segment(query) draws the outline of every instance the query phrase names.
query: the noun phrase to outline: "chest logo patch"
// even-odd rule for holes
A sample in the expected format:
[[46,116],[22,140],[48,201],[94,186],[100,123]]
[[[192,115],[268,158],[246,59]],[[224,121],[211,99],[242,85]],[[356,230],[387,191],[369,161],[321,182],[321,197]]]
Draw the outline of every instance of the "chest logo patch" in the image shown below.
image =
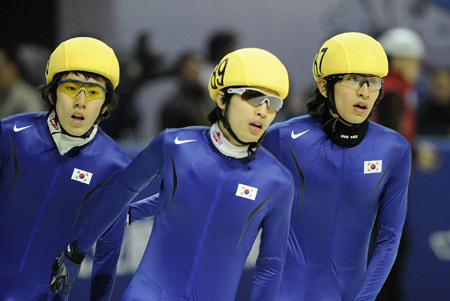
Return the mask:
[[382,160],[373,160],[371,161],[364,161],[364,174],[379,173],[383,172],[382,171]]
[[308,132],[309,132],[309,128],[308,130],[306,130],[302,132],[296,134],[296,132],[295,134],[293,129],[291,132],[291,137],[292,139],[296,139]]
[[237,190],[235,195],[240,197],[245,198],[252,200],[255,200],[257,194],[258,188],[253,187],[242,184],[238,184]]
[[93,174],[89,172],[81,170],[81,169],[74,168],[71,179],[85,184],[89,185],[92,178]]
[[177,136],[174,142],[176,143],[174,144],[179,144],[177,145],[191,142],[197,141],[193,139],[194,140],[179,140],[178,136]]
[[28,128],[32,127],[34,125],[30,125],[21,127],[17,127],[17,125],[15,124],[13,129],[15,133],[16,132],[19,132]]

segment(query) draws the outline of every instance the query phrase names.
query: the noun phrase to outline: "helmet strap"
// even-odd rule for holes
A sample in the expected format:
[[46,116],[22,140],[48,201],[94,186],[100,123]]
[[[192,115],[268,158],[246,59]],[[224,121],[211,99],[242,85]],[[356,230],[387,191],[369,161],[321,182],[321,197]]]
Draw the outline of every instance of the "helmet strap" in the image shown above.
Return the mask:
[[225,105],[225,109],[223,115],[221,112],[220,108],[217,107],[218,114],[218,118],[222,123],[225,128],[236,141],[243,145],[248,145],[248,149],[247,151],[250,159],[252,160],[256,159],[256,150],[262,143],[265,133],[262,135],[260,139],[256,142],[244,142],[237,137],[237,136],[232,129],[227,117],[229,103],[228,101]]
[[80,150],[86,145],[90,143],[95,137],[98,130],[98,126],[94,126],[88,137],[80,137],[71,135],[65,131],[61,124],[57,119],[56,111],[53,110],[48,113],[47,120],[47,125],[50,133],[53,139],[60,154],[63,155],[67,154],[69,157],[73,157],[79,154]]
[[[332,113],[333,113],[338,116],[336,117],[334,117],[342,123],[346,124],[351,127],[356,127],[360,125],[362,123],[353,123],[349,121],[348,121],[340,115],[337,109],[335,102],[334,95],[333,96],[329,98],[325,98],[328,100],[328,106],[330,110],[331,108]],[[362,122],[364,122],[369,119],[378,102],[379,99],[377,99],[374,104],[371,111],[365,121]],[[329,113],[327,109],[328,115]]]
[[81,138],[85,139],[89,138],[94,129],[95,125],[99,123],[95,122],[94,123],[90,129],[87,132],[80,136],[76,136],[71,134],[65,130],[61,123],[60,124],[57,112],[56,107],[55,105],[54,111],[55,115],[55,119],[56,121],[59,125],[61,129],[61,133],[68,136],[76,138]]

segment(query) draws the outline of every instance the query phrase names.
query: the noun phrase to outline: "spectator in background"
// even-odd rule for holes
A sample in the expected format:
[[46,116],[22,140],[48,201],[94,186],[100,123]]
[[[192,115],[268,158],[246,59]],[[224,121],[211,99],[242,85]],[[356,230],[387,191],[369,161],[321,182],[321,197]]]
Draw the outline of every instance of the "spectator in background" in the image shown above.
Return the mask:
[[418,110],[418,130],[420,135],[435,135],[450,136],[450,68],[436,68],[431,75],[431,84],[426,97],[421,103]]
[[141,88],[150,82],[158,79],[161,77],[167,76],[167,72],[164,61],[164,56],[154,50],[150,33],[146,32],[142,32],[137,35],[135,40],[131,55],[130,57],[119,57],[121,60],[121,83],[117,90],[117,92],[124,101],[120,102],[116,110],[111,113],[111,117],[106,120],[102,123],[102,127],[106,133],[114,139],[132,138],[136,138],[141,116],[138,111],[137,104],[138,98],[137,96]]
[[41,111],[46,109],[37,89],[25,81],[22,77],[20,63],[16,55],[16,51],[12,49],[5,49],[0,49],[0,119],[4,118],[8,116],[20,113],[37,111]]
[[[387,54],[389,62],[389,74],[384,78],[383,89],[384,95],[383,100],[376,107],[372,120],[387,127],[395,130],[405,137],[411,143],[412,155],[412,167],[417,159],[418,150],[415,140],[417,133],[418,84],[421,72],[422,59],[425,57],[425,46],[423,41],[419,34],[408,28],[400,27],[396,27],[385,31],[379,36],[379,40]],[[409,240],[407,221],[400,242],[396,261],[386,281],[376,300],[403,300],[401,288],[401,278],[404,262],[408,248]]]
[[209,82],[210,77],[212,72],[217,63],[227,54],[237,49],[238,42],[237,41],[237,35],[233,31],[229,30],[222,29],[214,32],[210,35],[207,41],[206,47],[206,51],[204,63],[201,72],[201,77],[202,83],[208,84],[204,86],[208,89]]
[[21,43],[17,48],[16,55],[21,66],[21,77],[27,82],[34,87],[37,87],[42,84],[42,70],[45,70],[47,63],[49,57],[52,49],[50,49],[45,46],[38,43]]
[[161,130],[168,128],[177,128],[195,125],[210,125],[206,115],[214,108],[213,103],[209,100],[209,96],[201,81],[200,74],[202,62],[199,56],[193,52],[187,51],[181,55],[176,63],[174,73],[177,80],[177,84],[176,91],[167,99],[160,115],[160,120]]
[[420,36],[412,30],[407,28],[397,27],[388,30],[382,33],[378,39],[387,53],[389,64],[389,74],[384,78],[383,89],[384,94],[383,101],[377,104],[372,120],[380,124],[395,130],[405,137],[412,145],[417,131],[416,111],[417,99],[417,84],[421,70],[421,62],[425,54],[425,46]]

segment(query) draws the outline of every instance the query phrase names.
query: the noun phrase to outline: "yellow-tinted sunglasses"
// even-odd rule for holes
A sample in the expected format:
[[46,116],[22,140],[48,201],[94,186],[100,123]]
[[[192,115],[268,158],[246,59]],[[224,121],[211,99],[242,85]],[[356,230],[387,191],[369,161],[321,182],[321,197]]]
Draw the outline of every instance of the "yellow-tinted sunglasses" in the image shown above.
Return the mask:
[[81,80],[67,79],[69,80],[64,80],[56,83],[58,86],[57,90],[61,92],[65,93],[74,99],[82,90],[84,92],[88,101],[92,101],[92,100],[105,97],[106,93],[110,93],[107,89],[97,83],[80,81]]

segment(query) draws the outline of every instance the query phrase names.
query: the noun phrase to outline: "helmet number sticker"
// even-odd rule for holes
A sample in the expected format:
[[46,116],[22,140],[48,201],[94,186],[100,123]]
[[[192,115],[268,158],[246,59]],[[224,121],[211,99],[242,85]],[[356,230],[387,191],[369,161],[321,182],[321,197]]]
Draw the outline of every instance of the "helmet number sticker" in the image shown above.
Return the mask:
[[211,78],[210,84],[212,89],[217,89],[219,85],[220,86],[224,86],[224,76],[226,68],[228,62],[228,58],[227,58],[223,60],[214,68]]
[[[314,62],[314,72],[316,77],[320,77],[323,74],[321,69],[323,58],[325,54],[328,49],[328,47],[324,47],[317,53]],[[318,60],[320,54],[320,61],[318,65]]]

